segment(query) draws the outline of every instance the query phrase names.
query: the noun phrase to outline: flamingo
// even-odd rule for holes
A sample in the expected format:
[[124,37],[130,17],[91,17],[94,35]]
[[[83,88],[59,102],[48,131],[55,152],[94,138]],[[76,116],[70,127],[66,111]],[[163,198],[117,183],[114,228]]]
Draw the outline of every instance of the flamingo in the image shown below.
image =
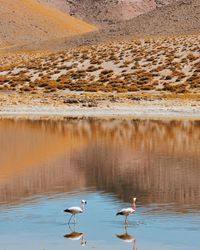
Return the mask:
[[134,196],[133,200],[132,207],[126,208],[121,209],[116,215],[120,215],[125,216],[125,224],[129,224],[128,223],[127,217],[131,214],[133,214],[136,210],[136,199]]
[[73,216],[74,218],[74,224],[76,223],[76,219],[75,218],[76,214],[83,213],[85,210],[85,205],[88,203],[84,200],[82,200],[81,203],[81,207],[71,207],[64,210],[64,212],[72,214],[71,215],[71,216],[68,222],[69,225],[72,218]]

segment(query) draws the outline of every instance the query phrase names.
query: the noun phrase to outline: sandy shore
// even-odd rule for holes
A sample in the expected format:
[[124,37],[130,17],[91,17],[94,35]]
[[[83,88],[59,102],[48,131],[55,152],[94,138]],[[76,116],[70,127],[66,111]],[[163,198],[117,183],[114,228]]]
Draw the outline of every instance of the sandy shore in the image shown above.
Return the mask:
[[197,99],[193,100],[181,99],[172,100],[158,99],[154,97],[142,98],[138,96],[133,98],[121,96],[115,97],[108,95],[84,95],[65,94],[61,93],[47,94],[38,93],[33,95],[29,94],[19,94],[14,92],[12,93],[0,92],[0,117],[55,117],[128,117],[151,118],[189,118],[200,119],[200,101]]
[[191,107],[182,105],[183,106],[177,106],[167,105],[163,103],[151,103],[151,104],[143,102],[144,103],[129,105],[125,104],[105,106],[95,107],[81,107],[74,105],[70,106],[64,106],[56,107],[47,105],[39,106],[26,106],[20,105],[0,108],[0,117],[14,117],[23,118],[27,117],[31,118],[59,117],[121,117],[156,118],[171,118],[178,119],[185,118],[196,119],[200,119],[200,107],[198,106]]

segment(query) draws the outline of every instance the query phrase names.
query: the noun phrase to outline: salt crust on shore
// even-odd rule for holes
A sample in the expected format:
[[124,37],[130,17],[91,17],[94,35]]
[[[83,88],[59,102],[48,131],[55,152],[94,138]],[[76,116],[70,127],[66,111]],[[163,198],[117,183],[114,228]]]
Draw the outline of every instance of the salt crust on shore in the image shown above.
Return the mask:
[[0,110],[0,117],[19,117],[23,118],[28,117],[35,117],[39,118],[44,117],[51,117],[49,118],[58,117],[123,117],[154,118],[174,118],[189,118],[200,119],[200,109],[199,105],[195,106],[182,105],[180,106],[164,105],[156,103],[150,104],[144,103],[134,105],[116,105],[105,107],[107,106],[87,108],[89,107],[79,107],[75,105],[70,106],[66,106],[54,107],[47,105],[37,106],[19,105],[15,106],[3,107]]

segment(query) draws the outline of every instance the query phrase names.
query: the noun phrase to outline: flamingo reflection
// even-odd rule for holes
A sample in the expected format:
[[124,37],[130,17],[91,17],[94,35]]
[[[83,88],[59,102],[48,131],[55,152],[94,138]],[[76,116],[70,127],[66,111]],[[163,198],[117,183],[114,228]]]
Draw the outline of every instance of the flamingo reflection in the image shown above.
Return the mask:
[[116,237],[123,241],[127,243],[133,243],[133,250],[137,250],[136,245],[136,240],[134,236],[128,234],[127,229],[127,224],[125,227],[125,233],[123,234],[117,234]]
[[84,236],[85,236],[84,233],[78,232],[76,232],[75,228],[75,224],[73,230],[70,225],[68,225],[70,230],[70,233],[63,236],[66,238],[73,241],[80,241],[80,245],[83,246],[85,246],[87,242],[85,241]]

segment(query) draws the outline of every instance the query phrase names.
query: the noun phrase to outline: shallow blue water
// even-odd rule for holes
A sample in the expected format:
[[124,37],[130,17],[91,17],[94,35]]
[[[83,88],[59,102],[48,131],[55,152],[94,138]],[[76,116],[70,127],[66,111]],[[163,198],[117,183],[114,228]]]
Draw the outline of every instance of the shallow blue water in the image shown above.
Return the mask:
[[[115,235],[121,235],[126,233],[122,217],[116,217],[115,212],[126,204],[120,203],[116,200],[116,197],[98,192],[93,193],[86,191],[85,192],[60,196],[46,197],[27,204],[17,206],[1,208],[0,221],[0,235],[1,249],[81,249],[80,240],[75,241],[65,238],[64,235],[69,234],[74,231],[83,233],[86,242],[85,249],[132,249],[134,243],[121,240]],[[173,214],[157,215],[151,213],[151,207],[146,207],[140,206],[137,210],[136,214],[129,218],[129,224],[127,228],[127,233],[136,239],[136,243],[137,249],[180,249],[184,250],[195,249],[199,249],[200,221],[200,214],[187,214],[183,215]],[[77,224],[68,226],[67,223],[69,216],[63,213],[63,208],[74,204],[78,204],[81,198],[87,199],[88,203],[85,213],[77,217]]]
[[[20,250],[24,249],[35,250],[93,249],[118,250],[124,249],[153,250],[200,250],[200,185],[198,181],[200,176],[200,161],[198,151],[199,139],[186,142],[192,131],[198,135],[200,127],[189,121],[187,126],[181,122],[169,126],[169,122],[155,123],[157,133],[152,133],[148,136],[140,136],[140,146],[134,147],[129,139],[134,122],[127,129],[127,124],[115,122],[115,132],[120,128],[125,134],[116,140],[106,137],[105,132],[113,125],[113,121],[99,123],[104,127],[104,133],[100,133],[99,124],[94,130],[95,122],[90,125],[90,140],[86,141],[85,128],[87,124],[81,124],[79,120],[75,125],[79,126],[79,130],[83,137],[78,139],[73,120],[72,132],[66,140],[73,139],[71,145],[77,141],[75,147],[61,151],[53,158],[49,156],[44,160],[31,168],[20,168],[17,173],[4,170],[4,164],[0,165],[4,177],[1,181],[0,191],[1,195],[0,216],[0,250]],[[80,204],[81,199],[88,200],[85,213],[77,216],[77,224],[68,226],[67,222],[70,216],[62,212],[67,207]],[[115,215],[118,210],[130,205],[129,201],[136,195],[138,199],[136,213],[129,217],[129,225],[124,227],[124,218]],[[23,126],[19,122],[9,127],[16,130],[16,126],[23,127],[22,132],[26,130],[26,137],[30,145],[37,140],[31,132],[35,123],[31,122],[31,127],[29,132],[29,122]],[[165,128],[167,132],[163,136],[171,137],[170,142],[164,138],[165,142],[158,145],[158,136]],[[46,130],[41,132],[49,145],[50,136],[46,132],[52,125],[45,121]],[[49,132],[59,136],[60,125],[58,121],[53,126],[54,130]],[[83,234],[77,239],[65,238],[75,231]],[[44,124],[40,122],[36,129],[40,139],[40,132]],[[13,147],[15,140],[7,142]],[[143,122],[142,129],[150,124]],[[67,121],[67,125],[71,125],[71,121]],[[4,135],[0,134],[0,142]],[[122,143],[115,145],[121,139]],[[78,150],[83,140],[83,146]],[[129,242],[123,239],[129,237]],[[180,128],[186,127],[186,131]],[[101,137],[95,137],[99,133]],[[133,133],[144,133],[138,131]],[[65,128],[69,132],[69,127]],[[161,151],[162,146],[165,150]]]

